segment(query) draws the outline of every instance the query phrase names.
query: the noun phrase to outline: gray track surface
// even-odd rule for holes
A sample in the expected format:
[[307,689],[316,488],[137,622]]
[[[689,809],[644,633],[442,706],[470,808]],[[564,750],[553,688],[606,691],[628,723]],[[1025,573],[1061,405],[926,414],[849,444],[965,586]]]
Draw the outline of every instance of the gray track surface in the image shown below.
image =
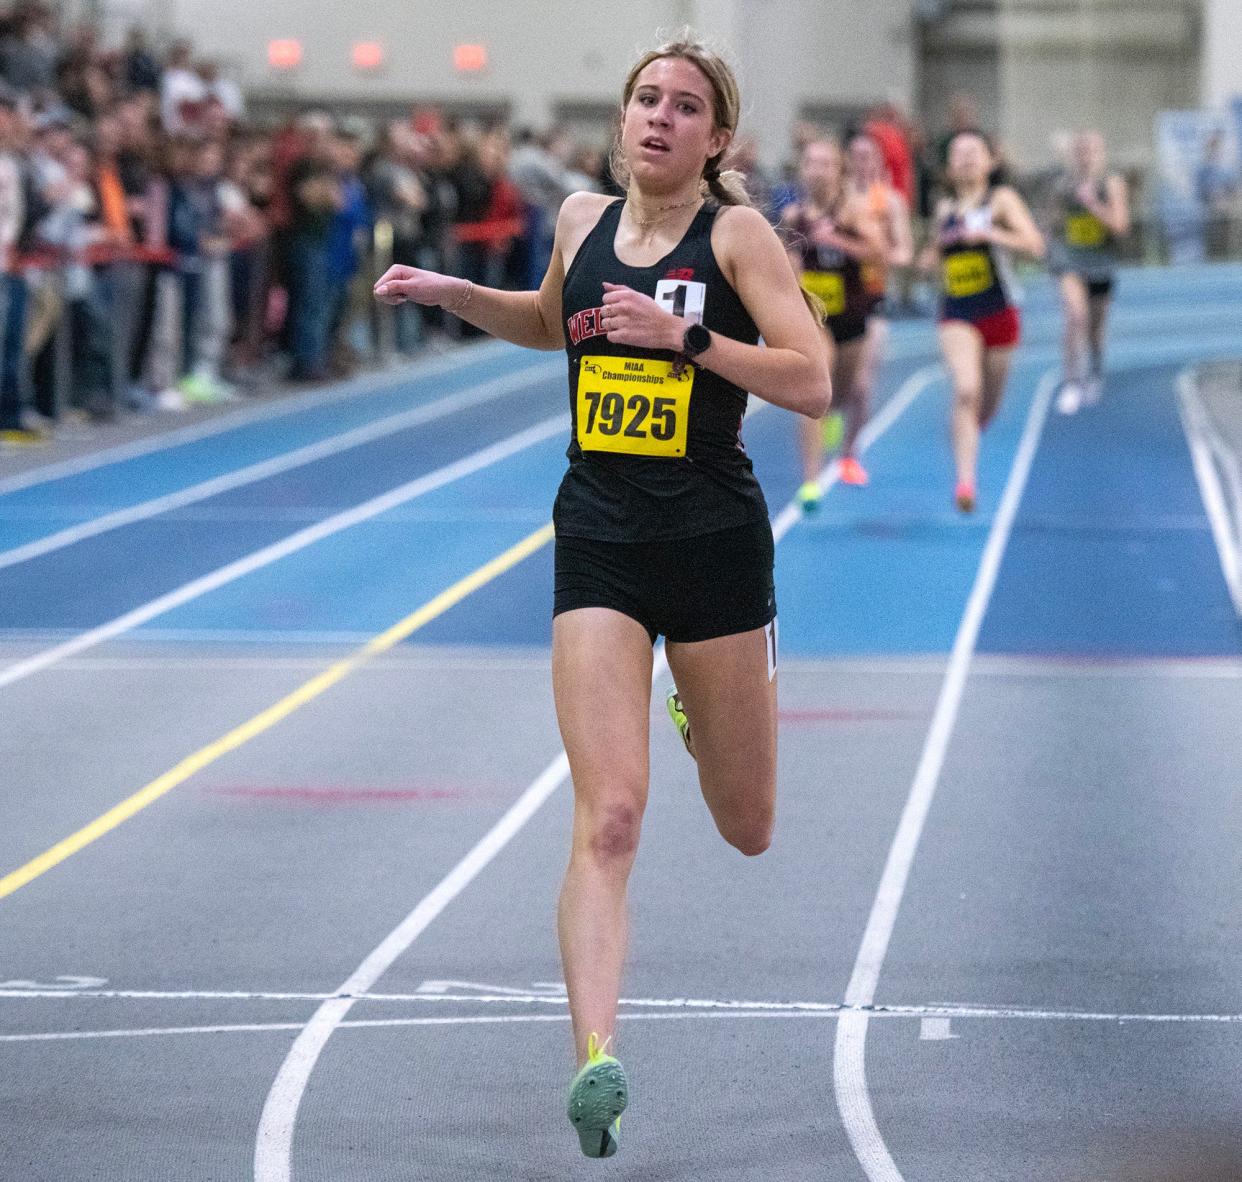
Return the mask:
[[[862,1177],[832,1095],[835,1019],[943,682],[944,657],[786,661],[782,668],[781,796],[775,846],[748,861],[715,835],[687,757],[656,699],[652,713],[652,794],[632,890],[632,947],[620,1035],[634,1090],[617,1160],[586,1162],[561,1111],[572,1066],[552,914],[568,846],[571,794],[566,784],[398,960],[328,1041],[302,1100],[292,1152],[295,1182],[625,1179],[635,1182],[855,1182]],[[908,1182],[1219,1182],[1242,1156],[1242,1021],[1159,1021],[1151,1017],[1242,1018],[1239,790],[1242,659],[1083,661],[976,657],[887,957],[866,1055],[876,1120]],[[0,989],[73,995],[0,997],[0,1182],[250,1182],[260,1110],[301,1027],[560,752],[545,651],[410,646],[381,657],[0,904]],[[4,792],[0,873],[16,868],[353,650],[325,644],[188,645],[126,638],[5,688],[0,767],[20,769],[21,790]],[[804,1012],[688,1006],[678,999],[820,1006]],[[44,646],[32,637],[0,644],[0,667]],[[108,990],[192,994],[184,997],[89,997]]]
[[[546,661],[539,656],[410,649],[377,662],[40,881],[7,900],[0,962],[43,984],[65,973],[107,979],[109,989],[331,992],[557,750]],[[976,669],[888,962],[886,1003],[1220,1013],[1237,1007],[1229,966],[1239,959],[1236,747],[1226,724],[1242,715],[1242,675],[1228,664],[1153,667],[1132,677],[986,658]],[[515,1003],[376,1001],[356,1005],[348,1020],[545,1015],[540,1023],[347,1027],[329,1042],[301,1107],[294,1172],[301,1180],[625,1177],[631,1179],[851,1178],[858,1175],[831,1101],[831,1016],[663,1016],[631,1006],[621,1032],[635,1087],[621,1159],[587,1164],[557,1119],[569,1066],[562,1006]],[[748,862],[716,838],[677,738],[653,711],[653,795],[634,884],[634,949],[627,998],[831,1002],[839,1000],[941,680],[940,661],[790,665],[783,674],[782,773],[781,815],[773,851]],[[984,1017],[952,1020],[952,1040],[922,1041],[917,1016],[873,1022],[869,1072],[878,1116],[911,1178],[1074,1178],[1118,1127],[1157,1129],[1237,1113],[1241,1028]],[[0,1150],[13,1178],[248,1178],[256,1116],[295,1029],[0,1045]],[[14,687],[9,710],[38,772],[2,840],[9,864],[43,846],[69,818],[81,821],[302,680],[331,653],[214,652],[189,664],[173,649],[131,644]],[[559,978],[551,914],[567,842],[570,796],[564,789],[385,976],[380,993],[409,994],[431,979],[523,989]],[[5,1034],[305,1022],[314,1000],[75,1000],[5,1001]],[[426,798],[349,802],[259,796],[285,784],[395,791]],[[94,701],[78,743],[64,747],[56,701]],[[488,718],[498,742],[463,741],[462,718]],[[141,744],[106,744],[136,713],[146,720]],[[859,711],[860,721],[806,721],[805,713]],[[1168,724],[1135,746],[1153,714]],[[1004,1125],[1003,1146],[984,1132]]]

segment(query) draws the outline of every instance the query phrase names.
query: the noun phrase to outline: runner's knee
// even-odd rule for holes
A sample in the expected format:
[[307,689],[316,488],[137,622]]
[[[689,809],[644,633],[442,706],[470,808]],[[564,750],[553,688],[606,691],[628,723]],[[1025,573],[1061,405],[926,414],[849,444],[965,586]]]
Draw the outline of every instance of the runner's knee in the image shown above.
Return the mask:
[[957,406],[962,409],[973,410],[978,408],[982,399],[982,383],[977,380],[971,380],[957,382],[954,387],[954,399]]
[[605,863],[613,863],[632,860],[637,849],[641,827],[642,813],[635,805],[622,801],[615,801],[591,810],[585,829],[586,847],[595,860]]

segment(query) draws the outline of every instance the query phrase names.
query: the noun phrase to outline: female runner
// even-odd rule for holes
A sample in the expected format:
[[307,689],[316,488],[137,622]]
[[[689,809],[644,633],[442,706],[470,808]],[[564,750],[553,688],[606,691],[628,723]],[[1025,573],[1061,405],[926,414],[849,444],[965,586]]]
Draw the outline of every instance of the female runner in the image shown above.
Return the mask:
[[[882,262],[863,265],[862,280],[870,300],[863,354],[855,381],[855,399],[860,408],[860,430],[870,416],[871,399],[889,332],[888,282],[892,270],[910,268],[914,258],[913,235],[909,208],[903,196],[888,180],[883,156],[876,141],[864,131],[857,131],[847,139],[847,174],[851,189],[862,196],[872,216],[881,228],[885,251]],[[858,468],[864,484],[868,476],[859,462]]]
[[1063,351],[1063,380],[1056,406],[1061,413],[1074,414],[1082,404],[1094,405],[1102,390],[1104,335],[1114,290],[1117,261],[1117,240],[1129,232],[1130,216],[1127,186],[1123,177],[1107,172],[1104,141],[1098,132],[1080,132],[1072,142],[1070,167],[1054,188],[1053,199],[1050,268],[1058,277],[1064,320]]
[[[874,303],[863,282],[863,265],[882,263],[885,253],[882,231],[863,196],[847,186],[842,149],[836,141],[820,137],[805,145],[800,162],[800,176],[804,197],[784,210],[781,226],[791,258],[803,289],[823,302],[827,315],[826,324],[833,343],[832,385],[842,403],[845,418],[840,473],[843,484],[863,485],[868,479],[855,453],[857,438],[866,420],[867,406],[858,382],[864,352],[867,324]],[[804,483],[797,494],[806,512],[816,508],[823,493],[818,481],[824,449],[837,445],[836,432],[810,419],[799,422]]]
[[559,904],[559,940],[580,1070],[571,1084],[568,1111],[587,1157],[615,1154],[628,1081],[611,1048],[627,941],[626,891],[648,793],[648,723],[655,637],[663,633],[678,692],[678,721],[697,764],[703,797],[723,838],[746,855],[760,854],[771,842],[775,803],[776,655],[773,543],[766,507],[739,434],[748,392],[815,419],[824,413],[831,395],[825,344],[773,229],[747,201],[739,176],[719,169],[737,123],[741,101],[727,65],[700,44],[679,41],[647,53],[634,65],[624,85],[616,164],[627,190],[624,198],[577,192],[559,210],[552,261],[538,292],[502,292],[411,267],[393,266],[375,285],[378,299],[440,305],[494,335],[535,349],[567,349],[572,423],[568,468],[557,497],[553,651],[554,696],[575,792],[572,844]]
[[973,513],[977,498],[977,465],[980,435],[997,413],[1021,328],[1008,255],[1015,250],[1036,259],[1044,256],[1044,241],[1024,201],[1012,187],[992,184],[990,178],[997,162],[983,133],[961,130],[949,141],[946,179],[950,193],[939,201],[935,210],[933,239],[920,257],[925,270],[939,269],[942,287],[939,339],[953,389],[951,432],[956,474],[954,501],[960,512]]

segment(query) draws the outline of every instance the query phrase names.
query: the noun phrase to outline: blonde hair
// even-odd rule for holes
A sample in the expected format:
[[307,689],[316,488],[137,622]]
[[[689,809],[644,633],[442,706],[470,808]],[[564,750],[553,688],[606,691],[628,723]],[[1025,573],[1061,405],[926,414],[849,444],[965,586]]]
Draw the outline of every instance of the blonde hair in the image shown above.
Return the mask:
[[[695,65],[711,86],[714,128],[736,132],[741,112],[740,92],[733,70],[721,56],[701,42],[693,39],[687,31],[685,35],[644,53],[629,71],[622,91],[622,111],[628,106],[640,75],[652,62],[665,58],[679,58]],[[727,147],[705,161],[700,187],[723,206],[754,206],[746,187],[744,173],[719,167],[729,151]],[[610,155],[612,175],[621,187],[628,187],[630,172],[622,152],[621,131],[619,127]],[[802,289],[804,301],[819,325],[824,323],[826,308],[818,297]]]
[[[714,128],[736,132],[741,106],[739,89],[733,71],[723,58],[704,44],[685,36],[644,53],[630,70],[623,87],[622,110],[627,107],[642,71],[653,62],[665,58],[677,58],[688,61],[697,67],[711,86]],[[722,170],[720,166],[728,147],[706,160],[702,176],[702,184],[706,191],[722,205],[752,205],[742,173],[736,170]],[[613,175],[621,186],[629,185],[629,169],[621,150],[620,129],[612,147],[610,159]]]

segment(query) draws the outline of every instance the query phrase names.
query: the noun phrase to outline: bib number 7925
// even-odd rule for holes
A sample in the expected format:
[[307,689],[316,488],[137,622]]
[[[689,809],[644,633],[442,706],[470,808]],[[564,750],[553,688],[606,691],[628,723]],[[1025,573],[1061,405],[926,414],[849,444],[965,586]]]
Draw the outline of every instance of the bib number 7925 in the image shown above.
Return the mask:
[[693,367],[688,366],[679,377],[672,377],[670,361],[608,356],[582,357],[577,390],[577,442],[584,451],[599,451],[658,457],[685,456],[690,401],[694,376]]

